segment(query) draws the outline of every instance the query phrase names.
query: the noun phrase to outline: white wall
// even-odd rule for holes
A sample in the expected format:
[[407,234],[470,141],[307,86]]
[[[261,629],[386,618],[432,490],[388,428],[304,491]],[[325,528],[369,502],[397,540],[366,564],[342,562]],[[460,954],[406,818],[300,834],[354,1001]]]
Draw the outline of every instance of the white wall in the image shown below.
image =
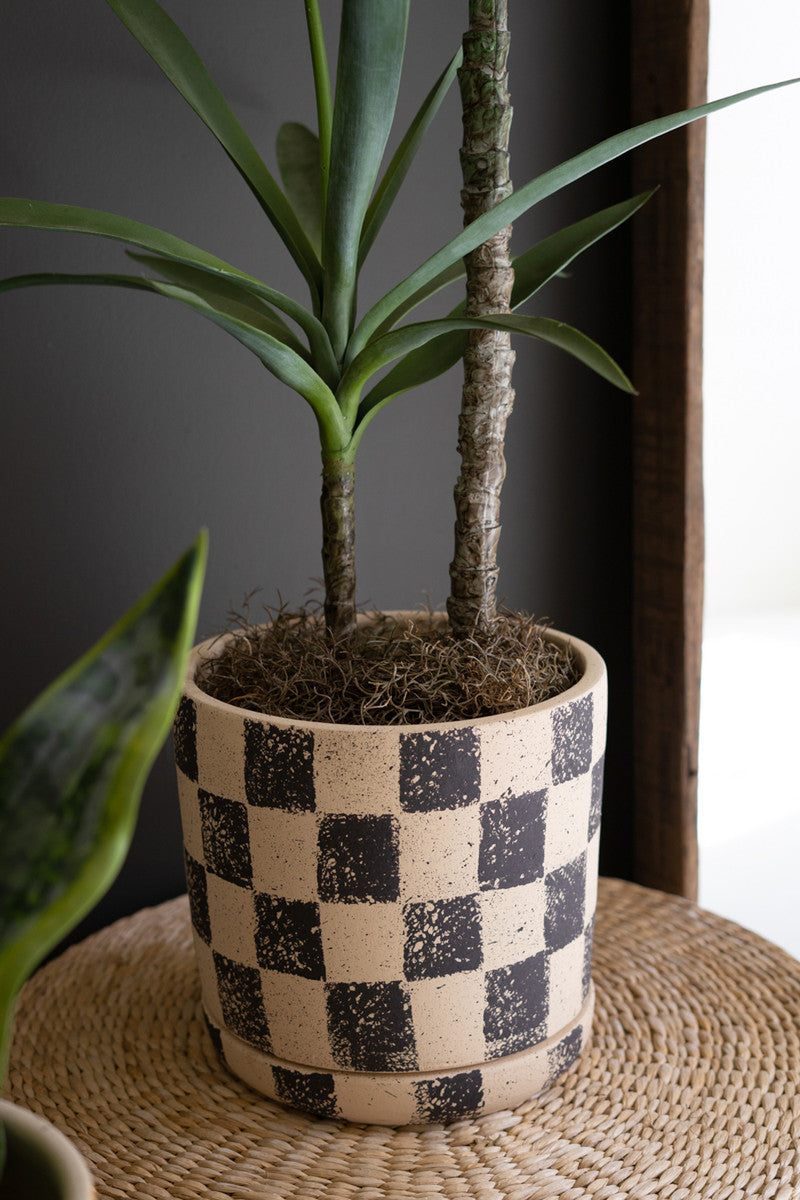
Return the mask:
[[[708,122],[705,293],[705,467],[707,540],[706,609],[701,721],[700,792],[701,903],[756,930],[800,956],[800,870],[800,705],[794,691],[800,667],[800,351],[798,285],[800,274],[800,87],[757,98]],[[738,0],[712,2],[709,93],[712,98],[771,81],[800,75],[800,9],[795,0],[765,0],[757,6]],[[744,722],[741,704],[756,701],[756,724]]]

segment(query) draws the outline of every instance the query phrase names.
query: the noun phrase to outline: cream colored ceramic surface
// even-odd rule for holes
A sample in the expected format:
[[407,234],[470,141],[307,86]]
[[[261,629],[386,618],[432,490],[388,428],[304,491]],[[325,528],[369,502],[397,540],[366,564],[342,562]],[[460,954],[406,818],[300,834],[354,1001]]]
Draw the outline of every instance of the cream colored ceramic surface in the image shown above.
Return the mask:
[[[483,1113],[516,1108],[548,1085],[569,1068],[589,1042],[594,1004],[593,985],[581,1010],[565,1030],[530,1049],[467,1068],[433,1073],[389,1074],[333,1071],[333,1089],[314,1087],[320,1077],[307,1069],[296,1069],[288,1092],[280,1073],[286,1064],[255,1048],[226,1030],[218,1031],[218,1044],[229,1068],[247,1084],[268,1097],[282,1102],[315,1099],[324,1106],[319,1114],[364,1124],[407,1125],[457,1119],[479,1107]],[[428,1111],[421,1116],[421,1097]]]
[[[96,1200],[96,1194],[87,1163],[73,1144],[47,1120],[17,1105],[0,1100],[0,1120],[6,1126],[10,1144],[17,1140],[33,1148],[37,1158],[47,1162],[49,1175],[58,1182],[58,1200]],[[19,1200],[33,1200],[35,1193],[29,1186],[26,1192],[20,1192]]]
[[[176,725],[176,752],[189,888],[206,1012],[230,1067],[260,1089],[316,1111],[354,1111],[347,1096],[386,1072],[443,1080],[430,1113],[459,1102],[447,1079],[482,1064],[526,1058],[531,1094],[543,1086],[541,1062],[555,1063],[553,1055],[532,1053],[544,1043],[565,1041],[574,1049],[584,1036],[595,900],[606,710],[605,669],[595,650],[571,638],[586,667],[582,681],[556,700],[511,714],[469,722],[384,728],[295,723],[232,708],[203,695],[189,678]],[[498,1088],[480,1083],[480,1112],[494,1106]],[[260,1052],[271,1075],[281,1081],[270,1089],[252,1065]],[[422,1087],[419,1120],[434,1093]],[[308,1070],[320,1076],[309,1092]]]

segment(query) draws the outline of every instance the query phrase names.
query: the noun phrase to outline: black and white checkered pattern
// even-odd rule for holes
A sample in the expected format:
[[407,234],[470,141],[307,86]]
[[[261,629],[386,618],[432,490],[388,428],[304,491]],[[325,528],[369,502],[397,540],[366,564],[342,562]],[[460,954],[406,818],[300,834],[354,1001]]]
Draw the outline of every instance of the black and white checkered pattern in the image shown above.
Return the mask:
[[189,893],[208,1021],[231,1069],[268,1095],[325,1116],[378,1120],[386,1072],[406,1072],[400,1121],[445,1120],[497,1106],[506,1055],[538,1054],[538,1066],[528,1068],[529,1096],[566,1067],[579,1051],[587,1030],[605,722],[605,674],[588,688],[573,689],[562,702],[468,725],[371,728],[289,724],[216,703],[188,684],[174,728]]

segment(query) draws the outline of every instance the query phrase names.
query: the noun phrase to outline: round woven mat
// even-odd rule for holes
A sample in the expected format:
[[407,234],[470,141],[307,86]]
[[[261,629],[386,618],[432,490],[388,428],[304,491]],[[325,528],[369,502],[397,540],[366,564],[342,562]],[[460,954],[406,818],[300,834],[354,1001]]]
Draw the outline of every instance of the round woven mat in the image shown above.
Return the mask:
[[602,880],[597,922],[595,964],[597,1003],[592,1046],[559,1084],[515,1111],[423,1130],[348,1125],[306,1117],[260,1098],[226,1073],[215,1056],[201,1017],[185,897],[119,921],[45,967],[29,984],[21,1001],[8,1097],[44,1114],[73,1137],[93,1165],[99,1197],[174,1198],[181,1200],[451,1200],[572,1200],[577,1197],[676,1200],[800,1197],[800,964],[767,942],[684,901],[616,881]]

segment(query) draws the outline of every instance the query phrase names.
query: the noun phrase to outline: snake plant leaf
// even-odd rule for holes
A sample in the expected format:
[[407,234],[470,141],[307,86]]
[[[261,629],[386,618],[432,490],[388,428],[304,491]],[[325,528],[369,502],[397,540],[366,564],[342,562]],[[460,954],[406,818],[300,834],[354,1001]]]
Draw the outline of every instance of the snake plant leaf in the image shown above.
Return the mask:
[[318,258],[289,202],[261,158],[197,53],[179,28],[155,0],[105,0],[110,7],[217,139],[253,192],[315,294],[321,281],[321,270]]
[[363,262],[376,237],[407,174],[426,131],[438,111],[445,96],[450,88],[463,59],[463,51],[459,49],[427,95],[398,146],[368,207],[360,240],[359,253],[359,266]]
[[607,163],[650,140],[739,102],[800,81],[791,79],[745,91],[703,105],[655,119],[610,137],[530,181],[468,225],[455,237],[385,295],[366,313],[350,339],[346,361],[351,362],[362,351],[377,329],[391,327],[395,320],[394,314],[410,297],[447,268],[538,203]]
[[551,279],[563,271],[580,254],[634,215],[654,193],[651,189],[625,201],[602,210],[551,235],[512,260],[514,281],[511,298],[511,309],[517,309]]
[[128,244],[208,273],[270,303],[295,321],[308,336],[315,362],[326,370],[336,374],[336,367],[326,332],[320,322],[298,302],[200,248],[157,228],[115,214],[88,208],[20,198],[0,198],[0,225],[90,234]]
[[349,337],[356,290],[359,244],[362,227],[393,121],[400,79],[410,0],[343,0],[339,53],[331,132],[331,166],[327,197],[324,236],[324,282],[323,321],[328,329],[337,359],[342,358]]
[[323,202],[320,161],[320,145],[318,137],[301,123],[290,122],[282,125],[279,129],[276,142],[276,153],[280,174],[287,196],[317,255],[321,255]]
[[168,574],[91,649],[42,693],[0,740],[0,1080],[5,1072],[15,998],[24,981],[41,960],[97,902],[117,875],[127,852],[136,821],[139,800],[147,774],[168,732],[177,705],[195,630],[206,555],[206,538],[203,532]]

